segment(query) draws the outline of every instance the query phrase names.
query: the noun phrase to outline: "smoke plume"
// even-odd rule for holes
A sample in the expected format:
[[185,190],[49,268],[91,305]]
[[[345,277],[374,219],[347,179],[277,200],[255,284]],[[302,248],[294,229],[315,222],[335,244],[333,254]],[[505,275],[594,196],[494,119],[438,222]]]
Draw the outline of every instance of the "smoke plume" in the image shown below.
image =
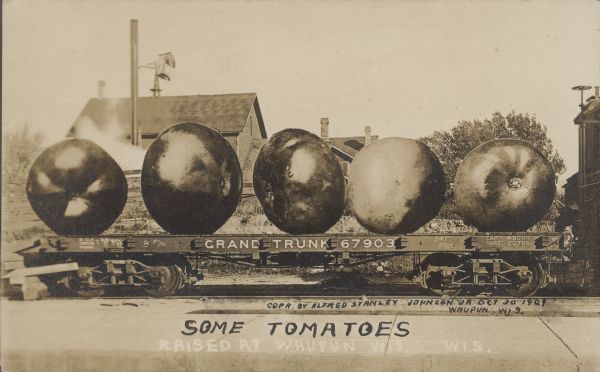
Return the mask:
[[116,120],[111,120],[107,123],[103,123],[102,130],[89,116],[81,116],[75,124],[75,137],[90,140],[94,142],[108,152],[122,168],[124,170],[141,170],[144,157],[144,151],[140,148],[134,146],[126,141],[123,131]]

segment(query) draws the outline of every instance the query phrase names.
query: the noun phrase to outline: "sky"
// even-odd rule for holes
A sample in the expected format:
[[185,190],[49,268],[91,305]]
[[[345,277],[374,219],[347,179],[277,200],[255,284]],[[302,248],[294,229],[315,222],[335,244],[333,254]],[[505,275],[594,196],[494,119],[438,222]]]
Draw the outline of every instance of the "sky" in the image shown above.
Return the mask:
[[[88,99],[97,95],[97,80],[106,81],[105,96],[129,97],[129,19],[136,18],[139,23],[139,64],[152,62],[159,53],[171,51],[177,59],[174,80],[160,84],[164,95],[179,95],[257,92],[268,135],[286,128],[301,128],[319,133],[320,117],[330,118],[330,136],[362,135],[367,124],[381,137],[394,136],[417,138],[431,134],[435,129],[449,129],[461,120],[483,119],[498,111],[504,114],[514,111],[532,114],[548,127],[549,135],[569,168],[563,178],[577,171],[577,132],[572,119],[578,114],[579,94],[570,89],[576,85],[600,85],[600,1],[559,2],[525,1],[449,2],[433,1],[419,2],[281,2],[263,1],[227,2],[182,1],[49,1],[3,0],[2,127],[25,124],[44,134],[48,145],[63,138]],[[150,95],[154,72],[140,69],[140,95]]]

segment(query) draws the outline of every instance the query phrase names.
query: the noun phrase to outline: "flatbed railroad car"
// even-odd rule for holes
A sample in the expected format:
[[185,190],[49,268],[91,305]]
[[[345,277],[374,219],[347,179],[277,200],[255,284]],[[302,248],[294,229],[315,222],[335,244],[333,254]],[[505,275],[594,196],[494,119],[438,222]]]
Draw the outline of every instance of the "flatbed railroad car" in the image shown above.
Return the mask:
[[209,258],[254,267],[276,267],[307,266],[328,268],[349,267],[402,255],[411,255],[413,264],[412,280],[438,295],[457,295],[467,289],[492,289],[516,296],[529,296],[555,280],[553,268],[564,261],[570,251],[572,237],[567,233],[472,233],[465,234],[348,235],[210,235],[202,236],[184,235],[105,235],[94,237],[71,237],[51,236],[38,240],[32,246],[19,251],[30,271],[46,267],[40,278],[52,287],[63,285],[79,296],[101,296],[107,288],[122,287],[137,287],[154,296],[169,296],[188,286],[197,285],[203,276],[199,263]]

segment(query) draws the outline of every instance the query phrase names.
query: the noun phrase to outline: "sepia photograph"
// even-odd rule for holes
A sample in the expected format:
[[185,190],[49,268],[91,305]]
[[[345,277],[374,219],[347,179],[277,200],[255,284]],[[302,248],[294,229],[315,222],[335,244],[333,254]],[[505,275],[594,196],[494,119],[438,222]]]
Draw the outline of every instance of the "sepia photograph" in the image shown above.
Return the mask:
[[0,372],[305,371],[600,371],[600,1],[382,1],[34,0],[2,1],[2,144],[0,272]]

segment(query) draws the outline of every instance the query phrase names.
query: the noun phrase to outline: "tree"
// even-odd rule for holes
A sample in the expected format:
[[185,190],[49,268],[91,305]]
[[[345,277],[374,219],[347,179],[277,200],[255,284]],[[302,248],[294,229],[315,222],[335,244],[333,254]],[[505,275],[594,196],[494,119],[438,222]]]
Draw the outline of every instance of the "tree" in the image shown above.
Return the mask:
[[513,112],[505,116],[496,111],[490,119],[469,121],[461,121],[454,127],[449,130],[434,131],[432,135],[418,139],[427,144],[438,157],[445,170],[448,189],[446,212],[455,213],[453,206],[453,183],[458,167],[467,154],[480,144],[491,140],[503,138],[512,138],[525,140],[539,150],[550,162],[557,176],[565,172],[566,168],[563,160],[555,149],[547,133],[547,128],[532,115]]
[[41,134],[32,132],[27,124],[20,126],[11,127],[5,130],[3,134],[3,155],[2,174],[3,186],[10,192],[21,190],[24,192],[25,183],[27,178],[29,166],[41,150],[41,145],[43,138]]

